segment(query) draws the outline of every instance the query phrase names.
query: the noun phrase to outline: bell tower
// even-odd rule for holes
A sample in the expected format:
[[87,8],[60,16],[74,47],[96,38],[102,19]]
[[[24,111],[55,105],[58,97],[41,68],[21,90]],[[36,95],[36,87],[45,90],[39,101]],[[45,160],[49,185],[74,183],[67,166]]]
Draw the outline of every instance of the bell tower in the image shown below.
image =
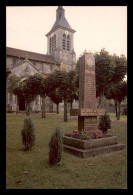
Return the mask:
[[61,65],[64,64],[66,68],[65,68],[67,72],[73,69],[75,64],[76,64],[76,55],[74,51],[74,34],[76,31],[71,28],[65,17],[65,11],[63,7],[59,5],[56,11],[56,20],[51,30],[46,34],[47,38],[47,53],[48,55],[52,55],[55,59],[55,61],[59,62]]

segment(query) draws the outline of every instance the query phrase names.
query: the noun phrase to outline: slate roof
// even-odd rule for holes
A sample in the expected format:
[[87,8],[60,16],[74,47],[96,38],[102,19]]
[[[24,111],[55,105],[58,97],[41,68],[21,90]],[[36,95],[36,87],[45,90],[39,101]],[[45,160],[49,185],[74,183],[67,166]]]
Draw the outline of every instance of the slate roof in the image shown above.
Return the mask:
[[64,10],[62,6],[58,6],[58,9],[56,10],[57,12],[56,20],[52,28],[49,33],[46,34],[47,37],[49,34],[50,33],[58,27],[62,27],[69,30],[73,32],[75,32],[75,30],[73,30],[67,21],[64,14]]
[[33,52],[23,50],[9,47],[6,47],[6,55],[17,57],[20,57],[25,59],[27,55],[29,60],[33,60],[42,62],[51,63],[56,64],[54,63],[58,64],[59,64],[59,63],[55,61],[53,56],[46,55]]

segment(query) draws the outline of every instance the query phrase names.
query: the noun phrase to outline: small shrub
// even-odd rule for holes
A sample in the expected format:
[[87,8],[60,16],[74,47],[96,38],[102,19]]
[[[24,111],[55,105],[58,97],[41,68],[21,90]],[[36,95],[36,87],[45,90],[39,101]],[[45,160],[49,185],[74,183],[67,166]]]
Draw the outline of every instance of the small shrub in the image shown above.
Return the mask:
[[105,115],[100,117],[100,120],[98,128],[104,132],[102,133],[107,133],[105,132],[109,129],[111,129],[111,123],[110,116],[109,115],[105,113]]
[[55,131],[52,135],[49,143],[49,164],[55,164],[60,163],[62,157],[63,143],[63,138],[62,133],[60,129],[60,127],[56,127]]
[[127,108],[124,108],[123,111],[122,115],[123,113],[123,115],[127,115]]
[[113,131],[110,130],[112,129],[108,129],[106,133],[106,137],[112,137],[113,135]]
[[34,145],[35,141],[35,137],[34,133],[35,129],[33,124],[30,118],[25,118],[24,121],[24,126],[22,130],[21,129],[22,142],[24,146],[25,144],[25,150],[28,150]]

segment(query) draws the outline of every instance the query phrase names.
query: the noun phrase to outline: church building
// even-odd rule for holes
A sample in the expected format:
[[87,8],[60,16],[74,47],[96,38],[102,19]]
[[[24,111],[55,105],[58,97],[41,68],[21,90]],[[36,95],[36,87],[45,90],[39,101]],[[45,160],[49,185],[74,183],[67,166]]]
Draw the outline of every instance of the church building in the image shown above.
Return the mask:
[[[74,51],[74,33],[77,32],[73,29],[72,29],[67,20],[65,17],[65,11],[63,7],[59,5],[56,11],[56,20],[53,26],[50,31],[46,34],[47,40],[47,54],[41,54],[33,52],[23,50],[9,47],[6,47],[6,68],[7,88],[8,86],[8,76],[13,75],[15,75],[21,78],[21,81],[25,80],[29,75],[33,75],[38,72],[42,73],[42,74],[46,75],[50,74],[57,69],[59,69],[67,71],[73,70],[76,63],[76,55]],[[25,109],[25,103],[23,99],[18,101],[17,102],[17,97],[11,94],[10,94],[7,89],[6,94],[6,108],[7,112],[10,111],[16,111],[16,109],[20,111],[24,111]],[[41,111],[41,98],[39,95],[31,104],[31,111],[35,111],[36,112]],[[46,111],[49,112],[53,112],[55,108],[55,106],[53,102],[47,96],[46,101]],[[62,104],[62,108],[63,108],[63,104],[61,103]]]

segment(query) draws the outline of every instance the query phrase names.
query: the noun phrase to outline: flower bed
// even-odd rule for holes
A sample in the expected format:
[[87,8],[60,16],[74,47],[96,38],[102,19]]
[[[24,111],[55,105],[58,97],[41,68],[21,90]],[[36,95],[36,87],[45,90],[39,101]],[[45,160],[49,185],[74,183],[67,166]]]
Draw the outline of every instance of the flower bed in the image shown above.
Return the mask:
[[70,137],[79,139],[84,140],[96,139],[108,137],[112,137],[113,135],[113,129],[112,132],[109,128],[106,132],[101,131],[103,130],[99,130],[93,131],[95,132],[91,135],[88,135],[87,133],[82,130],[83,131],[75,130],[71,133],[66,133],[63,135]]
[[91,134],[93,135],[87,135],[87,133],[83,131],[74,130],[72,133],[68,133],[63,136],[63,145],[64,151],[68,152],[76,156],[78,156],[84,158],[94,157],[94,156],[103,154],[117,151],[121,150],[125,148],[125,145],[123,144],[118,144],[117,136],[114,136],[110,129],[105,132],[102,131],[100,130],[93,131],[95,132]]

